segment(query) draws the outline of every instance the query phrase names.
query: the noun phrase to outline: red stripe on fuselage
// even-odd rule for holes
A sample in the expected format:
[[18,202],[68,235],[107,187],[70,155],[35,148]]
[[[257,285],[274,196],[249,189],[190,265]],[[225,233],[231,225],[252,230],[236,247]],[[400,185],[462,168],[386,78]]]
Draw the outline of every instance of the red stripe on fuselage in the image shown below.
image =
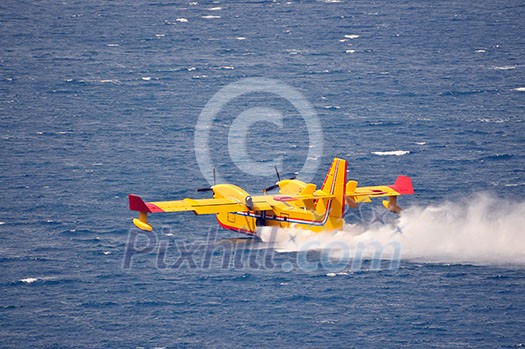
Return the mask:
[[152,203],[146,203],[146,205],[150,211],[151,213],[166,212],[160,208]]

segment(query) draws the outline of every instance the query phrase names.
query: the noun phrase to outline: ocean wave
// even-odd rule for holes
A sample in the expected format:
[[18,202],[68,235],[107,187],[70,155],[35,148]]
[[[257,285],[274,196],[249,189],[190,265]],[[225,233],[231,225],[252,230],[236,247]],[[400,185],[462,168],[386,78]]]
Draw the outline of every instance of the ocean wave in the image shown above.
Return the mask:
[[117,84],[121,82],[117,79],[100,79],[102,80],[98,80],[98,82],[103,83],[112,83]]
[[372,154],[380,156],[400,156],[405,155],[410,153],[410,151],[402,150],[396,150],[392,151],[380,151],[372,152]]
[[495,155],[486,156],[481,158],[480,160],[483,161],[492,161],[496,160],[497,161],[502,160],[506,160],[510,159],[514,157],[514,155],[510,154],[493,154]]
[[67,283],[82,282],[82,280],[76,276],[71,275],[67,276],[40,276],[36,277],[34,276],[23,278],[11,283],[13,285],[20,284],[28,284],[26,285],[35,284],[62,284]]
[[508,120],[501,118],[480,118],[479,121],[483,123],[504,123],[508,121]]
[[493,69],[496,70],[512,70],[516,68],[516,66],[494,66]]

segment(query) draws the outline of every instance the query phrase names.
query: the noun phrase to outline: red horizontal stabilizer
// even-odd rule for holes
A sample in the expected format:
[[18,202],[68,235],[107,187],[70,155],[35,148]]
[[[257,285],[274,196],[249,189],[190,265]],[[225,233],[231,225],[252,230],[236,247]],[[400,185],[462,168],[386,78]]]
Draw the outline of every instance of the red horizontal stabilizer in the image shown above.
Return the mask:
[[415,194],[414,193],[414,191],[411,179],[407,176],[398,176],[394,184],[390,186],[393,189],[403,195]]

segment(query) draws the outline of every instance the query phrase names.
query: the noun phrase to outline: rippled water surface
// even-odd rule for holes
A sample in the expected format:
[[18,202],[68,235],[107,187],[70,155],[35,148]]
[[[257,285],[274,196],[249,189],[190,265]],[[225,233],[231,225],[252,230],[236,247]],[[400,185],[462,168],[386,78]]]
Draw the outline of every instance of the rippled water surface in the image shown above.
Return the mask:
[[[0,346],[69,348],[174,347],[520,347],[525,343],[525,230],[524,121],[525,109],[525,6],[519,1],[452,2],[388,1],[273,1],[206,2],[74,1],[29,3],[9,0],[0,4],[0,199]],[[399,218],[381,211],[379,202],[345,213],[346,224],[342,232],[318,235],[284,230],[254,241],[218,228],[214,217],[189,214],[161,215],[150,218],[156,233],[150,237],[133,229],[126,194],[136,193],[151,201],[205,196],[194,192],[213,176],[199,163],[195,147],[209,150],[211,168],[216,167],[222,178],[255,193],[275,182],[273,165],[276,160],[283,176],[295,175],[320,185],[334,156],[349,160],[348,177],[364,185],[391,184],[398,174],[411,175],[417,195],[399,199],[405,210]],[[219,107],[206,127],[208,139],[195,137],[203,110],[221,89],[248,78],[264,79],[295,93],[315,112],[311,119],[278,89],[243,91]],[[381,261],[366,245],[385,247]],[[347,255],[331,246],[349,246]],[[309,120],[319,121],[313,130]],[[305,163],[313,166],[301,173]]]

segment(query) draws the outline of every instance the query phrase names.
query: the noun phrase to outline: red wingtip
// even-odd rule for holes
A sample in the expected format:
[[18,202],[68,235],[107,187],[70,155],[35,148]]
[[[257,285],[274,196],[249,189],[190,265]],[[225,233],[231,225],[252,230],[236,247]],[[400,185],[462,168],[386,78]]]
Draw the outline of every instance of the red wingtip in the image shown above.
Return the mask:
[[414,194],[414,191],[411,179],[407,176],[398,176],[398,177],[395,182],[391,187],[393,189],[400,193],[400,194],[405,195]]
[[131,194],[128,195],[129,201],[129,206],[130,210],[142,212],[151,212],[151,211],[143,200],[139,196]]

